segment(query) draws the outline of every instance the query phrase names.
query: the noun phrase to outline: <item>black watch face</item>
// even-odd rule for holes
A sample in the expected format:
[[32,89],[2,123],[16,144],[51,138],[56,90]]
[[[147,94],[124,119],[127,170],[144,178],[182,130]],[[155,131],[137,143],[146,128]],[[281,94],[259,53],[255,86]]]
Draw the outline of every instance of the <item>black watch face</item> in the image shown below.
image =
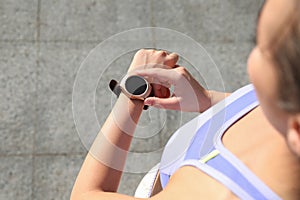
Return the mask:
[[134,95],[140,95],[146,92],[148,86],[147,83],[144,78],[143,78],[139,76],[135,76],[135,75],[127,78],[125,82],[125,87],[128,92]]

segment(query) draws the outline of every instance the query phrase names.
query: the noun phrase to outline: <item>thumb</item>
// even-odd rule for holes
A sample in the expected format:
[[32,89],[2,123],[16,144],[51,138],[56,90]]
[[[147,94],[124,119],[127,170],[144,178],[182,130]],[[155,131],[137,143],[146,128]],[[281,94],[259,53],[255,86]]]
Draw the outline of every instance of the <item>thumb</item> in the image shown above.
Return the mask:
[[166,109],[173,110],[180,110],[180,103],[178,98],[174,96],[173,97],[167,98],[149,97],[144,100],[144,104],[146,105],[153,106],[153,107]]

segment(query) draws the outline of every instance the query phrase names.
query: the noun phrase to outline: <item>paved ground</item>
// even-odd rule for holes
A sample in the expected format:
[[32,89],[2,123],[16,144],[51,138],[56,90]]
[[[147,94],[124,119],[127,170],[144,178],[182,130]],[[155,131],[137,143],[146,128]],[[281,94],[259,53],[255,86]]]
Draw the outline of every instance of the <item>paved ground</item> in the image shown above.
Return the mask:
[[[0,155],[0,200],[12,199],[16,200],[39,199],[68,199],[74,181],[87,151],[84,145],[84,136],[77,134],[72,113],[72,89],[76,74],[82,61],[94,47],[114,34],[137,27],[164,27],[184,33],[203,45],[216,63],[220,71],[227,91],[232,91],[248,83],[246,68],[247,56],[254,44],[255,22],[262,0],[186,0],[118,0],[72,0],[28,0],[24,1],[10,0],[0,0]],[[135,138],[130,152],[146,153],[142,161],[133,157],[127,165],[127,170],[132,171],[139,169],[147,170],[155,163],[159,161],[161,150],[174,130],[195,115],[151,109],[143,114],[143,119],[137,133],[147,138]],[[132,54],[129,53],[112,62],[99,82],[96,98],[96,112],[100,121],[104,120],[110,109],[110,103],[103,96],[110,94],[105,85],[110,77],[122,75],[130,61]],[[125,173],[119,191],[126,194],[132,194],[143,174]],[[218,82],[208,69],[202,71],[199,79]],[[151,35],[150,39],[154,47],[164,36]],[[180,63],[185,63],[189,69],[200,69],[182,58]],[[156,134],[150,137],[154,130]],[[106,51],[113,54],[113,50]],[[100,63],[93,63],[102,67]]]

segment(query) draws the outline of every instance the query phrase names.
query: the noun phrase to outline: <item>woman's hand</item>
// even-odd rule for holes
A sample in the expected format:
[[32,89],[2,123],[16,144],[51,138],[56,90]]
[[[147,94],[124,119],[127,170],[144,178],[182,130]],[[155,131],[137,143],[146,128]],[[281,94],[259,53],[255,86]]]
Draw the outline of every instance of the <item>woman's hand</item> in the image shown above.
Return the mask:
[[145,77],[151,84],[156,83],[154,84],[165,86],[163,87],[170,88],[173,84],[174,88],[173,94],[169,98],[151,97],[146,98],[144,102],[145,105],[150,105],[155,107],[173,110],[178,110],[190,112],[203,112],[211,106],[211,102],[210,93],[201,86],[191,75],[184,67],[180,66],[176,67],[175,68],[169,69],[158,68],[154,68],[139,70],[135,71],[135,74]]
[[[140,69],[159,68],[170,69],[174,68],[178,60],[178,55],[175,53],[168,54],[166,51],[159,51],[151,49],[145,50],[147,49],[142,49],[138,51],[137,51],[128,70],[128,73],[132,73],[130,72]],[[170,96],[170,92],[169,88],[164,87],[159,84],[157,84],[153,83],[152,85],[154,93],[154,96],[161,98],[166,98]]]

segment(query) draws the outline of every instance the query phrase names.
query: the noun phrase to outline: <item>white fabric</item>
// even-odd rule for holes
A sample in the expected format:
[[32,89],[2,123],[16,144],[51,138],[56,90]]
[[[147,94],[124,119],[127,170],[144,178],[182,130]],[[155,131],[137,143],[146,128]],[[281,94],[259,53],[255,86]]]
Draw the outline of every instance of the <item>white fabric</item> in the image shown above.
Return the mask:
[[160,163],[159,163],[153,167],[143,178],[137,188],[135,192],[134,197],[141,198],[149,198],[151,194],[153,186],[154,186],[155,179],[158,172]]

